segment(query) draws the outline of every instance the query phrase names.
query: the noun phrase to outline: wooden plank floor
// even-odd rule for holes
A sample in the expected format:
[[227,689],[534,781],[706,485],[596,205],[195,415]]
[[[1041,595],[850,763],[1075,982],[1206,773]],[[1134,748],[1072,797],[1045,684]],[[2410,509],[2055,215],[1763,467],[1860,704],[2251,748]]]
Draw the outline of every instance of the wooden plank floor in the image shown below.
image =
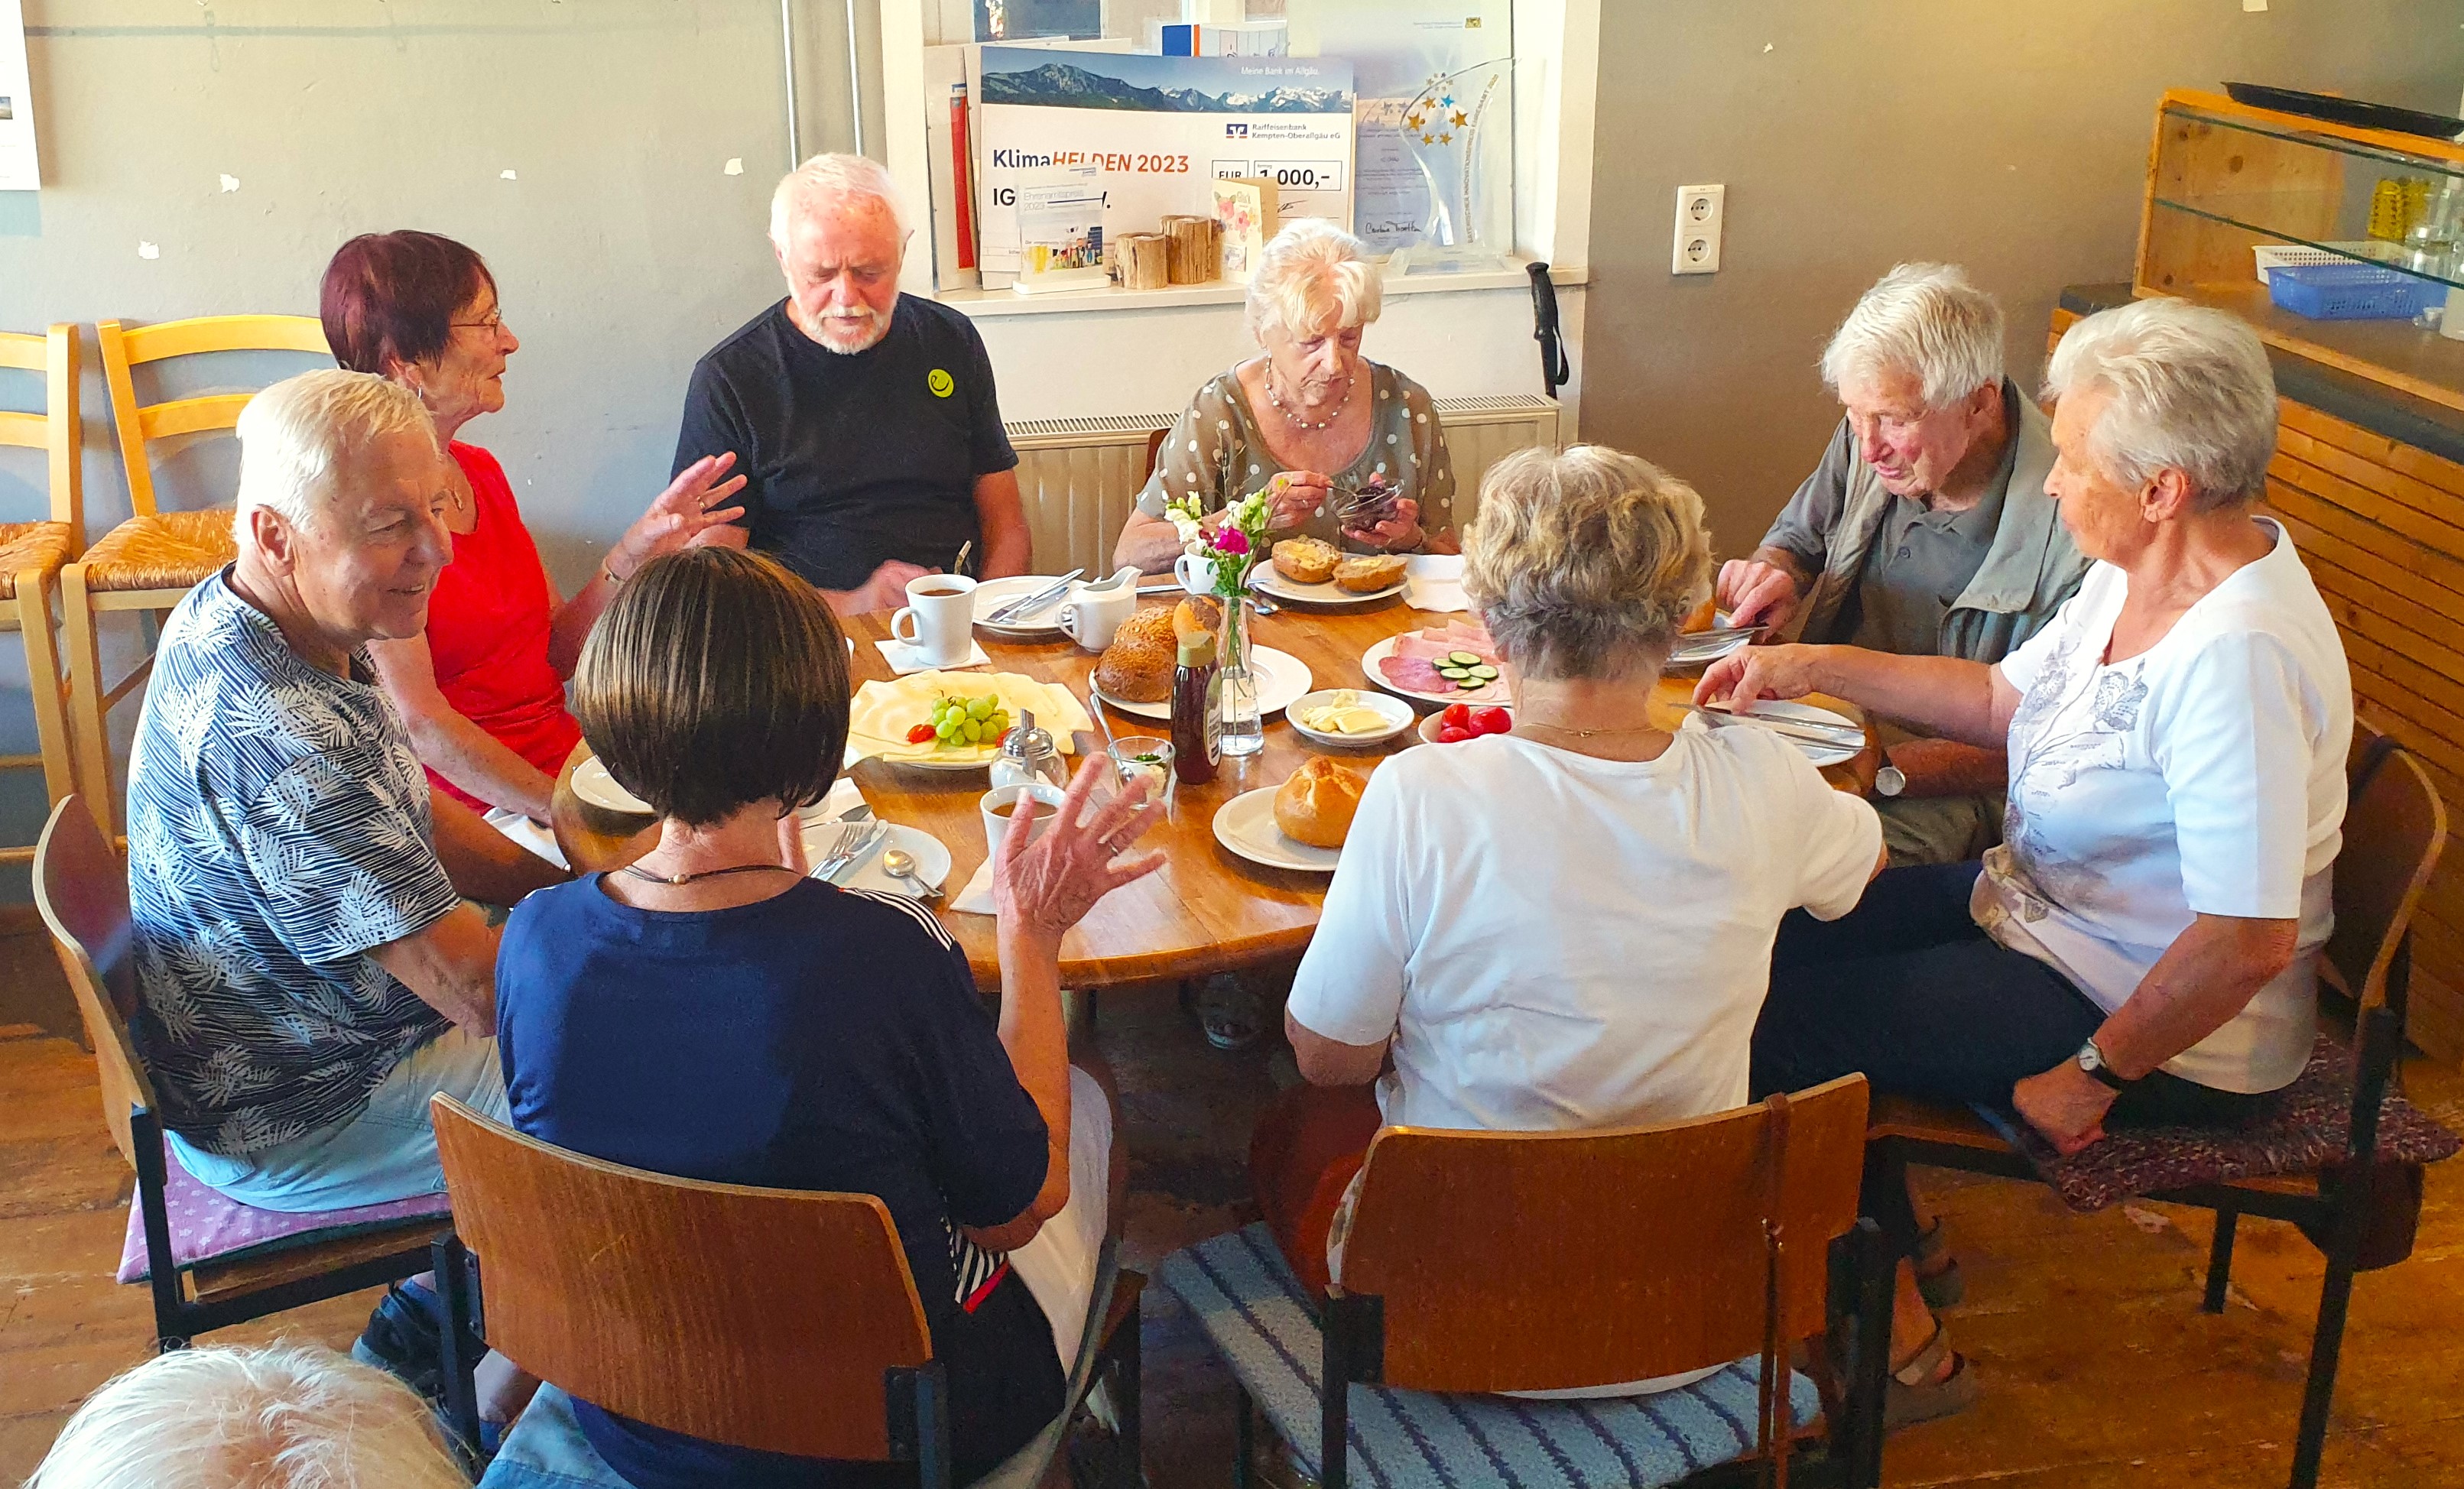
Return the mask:
[[[1954,1338],[1982,1370],[1985,1400],[1968,1415],[1894,1437],[1885,1463],[1894,1485],[1993,1484],[2001,1489],[2082,1489],[2157,1481],[2182,1486],[2277,1484],[2285,1475],[2321,1272],[2316,1255],[2287,1226],[2244,1220],[2232,1305],[2218,1318],[2196,1311],[2209,1230],[2203,1214],[2139,1204],[2085,1218],[2068,1215],[2038,1187],[1947,1175],[1926,1175],[1969,1276],[1969,1303],[1950,1318]],[[102,1131],[91,1064],[76,1045],[31,1023],[8,1024],[20,991],[0,983],[0,1485],[20,1481],[85,1392],[145,1355],[151,1318],[143,1290],[111,1281],[123,1223],[129,1175]],[[2412,1261],[2359,1280],[2323,1482],[2388,1489],[2464,1483],[2464,1163],[2432,1170],[2419,1247]],[[1120,1074],[1134,1167],[1130,1224],[1133,1266],[1230,1223],[1242,1200],[1248,1126],[1273,1085],[1273,1054],[1221,1055],[1207,1048],[1167,993],[1105,998],[1102,1039]],[[1166,1290],[1148,1292],[1147,1385],[1150,1478],[1158,1489],[1210,1489],[1229,1482],[1230,1384]],[[296,1337],[346,1346],[374,1300],[367,1293],[215,1336],[232,1342]],[[2415,1097],[2451,1123],[2464,1122],[2464,1076],[2417,1061],[2408,1075]]]

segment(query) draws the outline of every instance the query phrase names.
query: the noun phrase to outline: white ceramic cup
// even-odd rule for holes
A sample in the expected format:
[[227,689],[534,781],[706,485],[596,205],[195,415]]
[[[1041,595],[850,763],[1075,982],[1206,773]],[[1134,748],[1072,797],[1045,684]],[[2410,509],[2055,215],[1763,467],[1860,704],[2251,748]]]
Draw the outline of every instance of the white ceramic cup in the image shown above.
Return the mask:
[[1217,575],[1215,559],[1184,552],[1176,560],[1174,573],[1185,590],[1192,596],[1209,596],[1215,593]]
[[1029,834],[1030,844],[1056,820],[1065,797],[1063,788],[1040,780],[999,787],[984,794],[979,799],[979,810],[984,828],[988,851],[998,858],[1010,826],[1011,817],[994,809],[1010,807],[1023,796],[1029,796],[1042,806],[1030,823]]
[[1072,583],[1067,600],[1059,609],[1058,622],[1064,632],[1086,650],[1100,652],[1110,646],[1120,625],[1133,615],[1138,605],[1134,583],[1108,583],[1092,586],[1080,581]]
[[963,663],[971,654],[976,580],[963,575],[931,574],[913,579],[905,588],[910,603],[894,613],[890,629],[894,639],[914,648],[923,661],[934,667],[953,667]]

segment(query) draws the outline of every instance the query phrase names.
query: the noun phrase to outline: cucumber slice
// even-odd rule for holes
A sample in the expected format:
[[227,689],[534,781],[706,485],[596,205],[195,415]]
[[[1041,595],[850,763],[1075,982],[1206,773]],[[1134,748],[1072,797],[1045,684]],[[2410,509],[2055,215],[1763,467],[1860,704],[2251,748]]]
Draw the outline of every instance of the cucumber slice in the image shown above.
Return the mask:
[[1484,682],[1464,674],[1454,679],[1454,685],[1458,690],[1466,691],[1477,690],[1485,686]]
[[1466,669],[1469,675],[1484,682],[1495,680],[1499,675],[1499,668],[1482,663]]
[[1470,674],[1464,668],[1450,667],[1439,667],[1438,671],[1441,676],[1449,681],[1461,682],[1466,679]]
[[1456,650],[1448,654],[1444,660],[1458,667],[1470,667],[1480,663],[1482,659],[1476,654],[1465,651]]

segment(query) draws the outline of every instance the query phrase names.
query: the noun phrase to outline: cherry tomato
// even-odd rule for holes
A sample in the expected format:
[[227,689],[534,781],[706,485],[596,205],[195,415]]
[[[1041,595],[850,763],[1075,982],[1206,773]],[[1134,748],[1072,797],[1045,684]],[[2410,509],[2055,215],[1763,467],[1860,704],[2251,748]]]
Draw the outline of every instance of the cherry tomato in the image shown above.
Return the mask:
[[920,744],[934,741],[937,736],[935,727],[929,722],[920,724],[911,729],[907,736],[907,742],[913,744]]
[[1475,733],[1483,734],[1502,734],[1509,733],[1512,727],[1510,713],[1503,708],[1489,707],[1473,712],[1470,718],[1471,726]]
[[1443,725],[1458,729],[1468,729],[1471,725],[1472,712],[1469,705],[1458,702],[1446,706],[1440,715]]
[[1002,744],[1014,733],[1017,726],[1014,725],[1003,729],[998,736],[991,742],[997,746]]
[[1476,736],[1473,733],[1449,726],[1441,726],[1436,734],[1437,742],[1443,744],[1450,744],[1463,742]]

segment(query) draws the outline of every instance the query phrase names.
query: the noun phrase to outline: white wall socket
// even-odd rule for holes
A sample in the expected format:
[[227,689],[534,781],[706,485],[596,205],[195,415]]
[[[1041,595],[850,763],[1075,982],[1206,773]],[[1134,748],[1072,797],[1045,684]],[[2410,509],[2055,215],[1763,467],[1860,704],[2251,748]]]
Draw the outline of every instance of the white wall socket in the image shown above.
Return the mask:
[[1720,266],[1725,211],[1725,185],[1683,186],[1678,188],[1671,271],[1674,274],[1716,274]]

